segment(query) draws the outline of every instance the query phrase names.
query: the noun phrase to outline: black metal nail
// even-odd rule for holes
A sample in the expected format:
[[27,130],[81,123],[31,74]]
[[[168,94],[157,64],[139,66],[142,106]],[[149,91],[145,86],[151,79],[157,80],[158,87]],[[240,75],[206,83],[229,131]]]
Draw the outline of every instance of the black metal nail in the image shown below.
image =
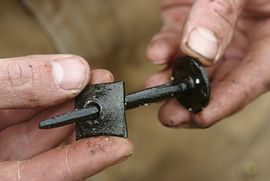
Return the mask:
[[[170,82],[170,83],[150,88],[140,91],[128,94],[125,98],[125,105],[124,103],[125,110],[133,109],[138,107],[145,106],[146,106],[152,103],[171,97],[177,96],[178,94],[182,94],[186,91],[188,90],[188,82],[184,82],[178,83]],[[48,128],[53,128],[62,126],[74,123],[75,122],[87,120],[91,119],[92,120],[96,119],[98,117],[100,109],[98,108],[98,104],[94,104],[96,105],[90,105],[92,106],[86,108],[75,110],[71,112],[51,118],[41,122],[39,127],[43,129]]]
[[63,126],[77,122],[87,120],[92,120],[96,119],[99,115],[100,110],[99,110],[97,106],[90,106],[92,107],[75,110],[73,112],[69,112],[65,114],[56,116],[56,117],[51,118],[41,122],[40,121],[39,128],[44,129],[54,128]]
[[189,87],[189,82],[182,82],[178,83],[170,82],[171,83],[161,85],[159,86],[153,87],[140,91],[128,94],[125,98],[125,109],[127,110],[132,109],[143,106],[146,106],[152,103],[157,102],[170,97],[175,97],[178,95],[183,94],[188,91]]
[[[172,97],[176,97],[178,101],[190,111],[195,114],[202,110],[208,103],[210,95],[210,87],[206,72],[201,64],[194,59],[190,57],[178,57],[175,62],[172,74],[172,81],[169,83],[147,89],[129,94],[125,96],[124,105],[125,110],[133,109],[137,107],[149,105],[151,103],[155,102]],[[87,107],[59,116],[46,120],[41,122],[39,126],[42,129],[58,127],[76,122],[79,122],[87,120],[95,119],[99,116],[101,109],[97,103],[86,106]]]

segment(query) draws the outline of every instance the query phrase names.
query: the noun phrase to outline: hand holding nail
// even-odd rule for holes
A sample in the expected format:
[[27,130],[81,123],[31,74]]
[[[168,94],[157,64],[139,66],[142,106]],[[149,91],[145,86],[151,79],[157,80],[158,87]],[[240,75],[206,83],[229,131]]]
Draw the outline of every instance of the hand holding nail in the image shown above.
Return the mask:
[[151,103],[175,96],[179,102],[194,114],[199,112],[207,106],[210,96],[210,87],[207,75],[200,63],[190,57],[179,57],[175,60],[174,69],[172,75],[172,82],[129,94],[125,96],[124,83],[122,82],[118,82],[107,84],[99,84],[88,87],[76,100],[76,107],[75,111],[54,117],[41,122],[39,126],[42,129],[48,129],[66,125],[76,123],[76,138],[79,139],[95,136],[114,136],[127,137],[127,129],[124,111],[130,109],[151,104]]
[[74,102],[71,100],[82,91],[89,83],[94,84],[113,81],[111,73],[104,70],[90,70],[88,63],[82,57],[71,55],[36,55],[31,56],[0,59],[0,80],[1,86],[0,93],[2,100],[0,106],[0,180],[80,180],[93,175],[107,167],[125,160],[132,154],[132,144],[126,139],[115,137],[102,137],[86,139],[80,142],[71,142],[71,144],[58,147],[61,144],[74,133],[74,126],[68,126],[53,130],[41,130],[37,127],[40,121],[74,109]]
[[172,61],[174,56],[185,54],[196,58],[207,67],[208,76],[212,83],[210,102],[206,109],[194,116],[185,110],[179,103],[174,100],[168,100],[161,108],[159,114],[159,118],[162,124],[171,127],[194,127],[194,125],[201,127],[208,127],[240,110],[246,105],[261,94],[270,89],[268,85],[270,75],[269,60],[270,53],[269,44],[269,0],[248,1],[244,0],[199,0],[195,1],[183,0],[162,0],[161,4],[162,18],[164,23],[159,33],[154,36],[148,47],[147,56],[154,64],[168,64],[167,68],[153,75],[146,81],[147,87],[149,87],[161,84],[169,80]]

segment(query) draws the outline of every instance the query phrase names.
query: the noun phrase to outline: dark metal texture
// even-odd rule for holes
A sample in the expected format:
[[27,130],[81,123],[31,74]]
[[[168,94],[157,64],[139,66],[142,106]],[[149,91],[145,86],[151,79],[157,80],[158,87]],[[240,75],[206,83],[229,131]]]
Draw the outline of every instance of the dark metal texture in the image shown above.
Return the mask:
[[183,81],[187,82],[188,89],[185,93],[176,95],[176,97],[180,103],[193,113],[197,113],[201,111],[204,107],[206,107],[209,102],[210,96],[210,85],[207,74],[202,65],[194,59],[191,57],[186,56],[184,57],[178,57],[175,62],[173,71],[172,75],[174,79],[173,82],[183,82]]
[[150,104],[154,102],[157,102],[166,98],[173,97],[177,95],[177,94],[184,93],[186,90],[187,92],[187,87],[185,83],[181,82],[182,83],[178,82],[174,83],[175,82],[170,82],[170,83],[150,88],[140,91],[132,93],[127,95],[125,99],[125,106],[126,110],[131,109],[142,106],[145,106]]
[[93,120],[98,118],[100,110],[99,111],[99,107],[93,106],[92,107],[81,109],[74,110],[73,112],[69,112],[62,115],[57,116],[52,118],[50,118],[45,121],[40,122],[39,127],[39,128],[43,129],[47,129],[54,128],[67,125],[67,124],[71,124],[74,122],[76,122],[88,120]]
[[73,123],[76,122],[76,139],[80,139],[88,137],[105,135],[114,136],[127,137],[127,127],[125,119],[125,110],[147,105],[151,103],[156,102],[169,97],[176,97],[178,101],[190,111],[193,113],[197,113],[203,109],[208,104],[210,96],[210,85],[207,77],[207,73],[204,70],[203,66],[194,59],[190,57],[178,57],[175,61],[172,77],[173,79],[170,83],[150,88],[129,94],[125,97],[124,83],[120,82],[103,84],[98,84],[87,87],[76,99],[75,107],[75,111],[40,122],[40,128],[51,128]]
[[83,109],[89,107],[100,107],[100,112],[98,118],[93,120],[89,116],[89,120],[81,122],[76,122],[76,140],[88,137],[99,136],[106,136],[104,135],[114,136],[127,137],[128,133],[127,128],[125,117],[124,100],[124,82],[115,82],[117,83],[98,84],[87,87],[76,99],[75,108],[79,110],[79,109]]

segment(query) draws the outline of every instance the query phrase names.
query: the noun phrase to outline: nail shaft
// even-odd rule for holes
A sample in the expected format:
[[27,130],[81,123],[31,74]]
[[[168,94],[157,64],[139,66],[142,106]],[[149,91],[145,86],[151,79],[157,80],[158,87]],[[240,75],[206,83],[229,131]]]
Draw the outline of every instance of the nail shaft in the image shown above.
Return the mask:
[[66,125],[71,124],[78,121],[92,120],[96,119],[99,115],[99,110],[97,107],[93,106],[90,106],[92,107],[77,110],[61,115],[51,118],[41,122],[39,125],[40,128],[45,129],[53,128],[62,126]]
[[[173,97],[186,92],[189,90],[188,83],[189,82],[185,82],[177,83],[172,82],[165,84],[140,91],[128,94],[125,98],[125,109],[127,110],[142,106],[145,106],[150,104],[154,102],[157,102],[166,98]],[[92,120],[96,119],[99,115],[99,109],[95,105],[91,105],[90,107],[78,110],[48,119],[40,123],[39,127],[43,129],[46,129],[58,127],[73,123],[79,121]]]
[[151,104],[151,103],[160,101],[166,98],[173,97],[178,94],[182,94],[186,91],[188,90],[187,84],[185,83],[177,83],[170,82],[170,83],[150,88],[140,91],[128,94],[125,99],[125,106],[126,110],[132,109],[137,107],[144,106]]

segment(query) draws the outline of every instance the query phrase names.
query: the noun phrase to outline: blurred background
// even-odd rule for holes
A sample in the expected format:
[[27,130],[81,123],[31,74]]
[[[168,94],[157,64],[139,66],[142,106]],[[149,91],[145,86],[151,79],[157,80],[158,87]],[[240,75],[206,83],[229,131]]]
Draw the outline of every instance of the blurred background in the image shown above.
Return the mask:
[[[92,68],[104,68],[110,70],[114,75],[116,80],[125,80],[128,92],[142,89],[148,76],[162,67],[151,64],[145,57],[145,49],[152,36],[159,30],[161,23],[159,12],[159,0],[44,0],[0,0],[0,34],[1,38],[0,45],[0,57],[9,57],[33,54],[68,53],[80,55],[88,61]],[[129,139],[134,143],[135,151],[133,156],[127,162],[110,168],[90,179],[94,181],[127,181],[166,181],[230,181],[253,180],[264,181],[269,180],[270,170],[270,132],[269,111],[270,103],[268,93],[255,101],[238,114],[223,121],[212,128],[201,130],[171,129],[163,127],[159,122],[157,118],[158,109],[160,105],[156,104],[127,112],[127,120],[129,128]]]

